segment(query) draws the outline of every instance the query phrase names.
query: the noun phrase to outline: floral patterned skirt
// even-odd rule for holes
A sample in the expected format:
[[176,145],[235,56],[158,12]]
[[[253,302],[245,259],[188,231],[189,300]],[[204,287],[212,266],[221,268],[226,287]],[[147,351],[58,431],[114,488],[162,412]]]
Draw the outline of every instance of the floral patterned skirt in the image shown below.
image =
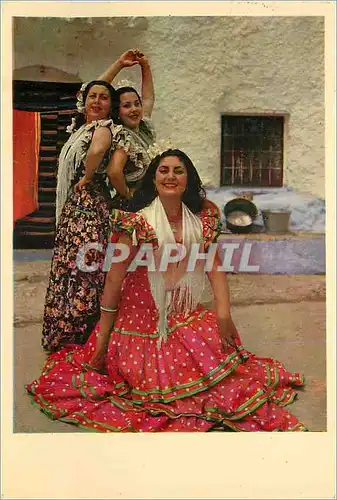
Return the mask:
[[[103,290],[105,275],[103,271],[104,255],[110,231],[110,204],[101,187],[93,185],[83,189],[78,193],[71,194],[65,205],[57,228],[49,281],[45,302],[42,338],[42,345],[45,350],[54,351],[67,343],[84,344],[92,329],[99,317],[99,299]],[[78,252],[88,244],[94,247],[98,245],[101,251],[92,248],[86,252],[85,257]],[[89,266],[89,271],[84,265]]]

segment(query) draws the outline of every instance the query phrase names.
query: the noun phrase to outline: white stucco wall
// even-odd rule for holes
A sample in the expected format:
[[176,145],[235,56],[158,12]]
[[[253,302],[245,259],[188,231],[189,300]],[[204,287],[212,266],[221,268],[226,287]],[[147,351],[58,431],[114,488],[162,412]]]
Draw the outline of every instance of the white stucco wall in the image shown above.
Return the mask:
[[[203,182],[209,186],[218,186],[220,181],[220,113],[284,113],[288,115],[285,143],[284,183],[291,187],[324,198],[324,19],[319,17],[153,17],[149,18],[105,18],[68,20],[64,19],[26,18],[17,19],[14,26],[14,68],[38,64],[49,66],[77,75],[84,81],[94,78],[127,48],[137,47],[149,57],[152,65],[156,91],[156,103],[153,115],[160,139],[168,139],[189,154],[200,172]],[[139,84],[139,68],[122,71],[119,79],[128,78]]]

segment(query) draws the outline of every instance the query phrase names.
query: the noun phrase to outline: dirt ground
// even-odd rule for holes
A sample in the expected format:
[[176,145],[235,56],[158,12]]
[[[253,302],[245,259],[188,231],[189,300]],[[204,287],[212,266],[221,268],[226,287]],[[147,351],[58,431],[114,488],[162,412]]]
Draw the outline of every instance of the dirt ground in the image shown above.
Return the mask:
[[[306,378],[306,387],[299,390],[298,399],[288,408],[312,431],[326,431],[326,328],[325,305],[325,275],[273,275],[241,274],[229,275],[233,316],[237,327],[240,331],[245,348],[260,356],[274,357],[285,363],[288,369],[303,373]],[[49,420],[46,416],[33,406],[23,386],[38,377],[45,361],[45,355],[40,346],[44,300],[50,265],[48,261],[15,262],[15,355],[14,380],[15,384],[14,433],[83,432],[74,426]]]

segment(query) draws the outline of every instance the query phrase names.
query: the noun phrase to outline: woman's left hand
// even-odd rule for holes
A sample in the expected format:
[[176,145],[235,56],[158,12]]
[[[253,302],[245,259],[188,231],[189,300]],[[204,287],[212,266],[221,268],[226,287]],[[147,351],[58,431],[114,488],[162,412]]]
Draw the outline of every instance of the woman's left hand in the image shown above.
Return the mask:
[[100,371],[104,370],[105,366],[106,357],[108,346],[108,339],[104,338],[100,335],[97,336],[95,349],[90,359],[87,363],[90,367],[98,371]]
[[231,347],[236,350],[237,344],[236,342],[238,337],[238,333],[231,316],[223,318],[218,318],[217,323],[218,323],[219,333],[223,345],[226,351]]
[[137,49],[136,52],[136,57],[139,64],[141,66],[149,65],[149,61],[147,57],[141,52]]
[[131,67],[135,65],[139,64],[139,62],[137,56],[137,49],[131,49],[122,54],[119,58],[119,62],[121,63],[123,67]]
[[95,355],[94,356],[90,361],[86,363],[86,366],[89,367],[89,368],[99,372],[104,372],[105,368],[105,354],[97,355],[99,354]]
[[83,176],[80,180],[74,187],[74,189],[75,193],[81,191],[83,187],[87,184],[91,183],[92,182],[85,177],[87,176]]

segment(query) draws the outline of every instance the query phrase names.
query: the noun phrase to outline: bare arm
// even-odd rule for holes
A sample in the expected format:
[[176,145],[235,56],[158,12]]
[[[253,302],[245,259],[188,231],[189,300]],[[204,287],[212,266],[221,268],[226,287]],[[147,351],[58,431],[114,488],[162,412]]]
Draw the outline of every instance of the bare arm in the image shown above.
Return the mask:
[[113,154],[108,165],[107,172],[108,177],[112,185],[118,192],[122,196],[128,198],[130,194],[129,189],[126,183],[124,175],[124,168],[128,158],[128,156],[124,149],[116,149]]
[[111,309],[111,311],[101,310],[100,321],[100,327],[97,340],[95,352],[91,361],[90,364],[93,365],[100,362],[102,357],[106,351],[109,341],[114,322],[116,317],[120,299],[123,284],[131,258],[131,239],[126,235],[122,235],[118,242],[127,246],[129,250],[129,254],[128,258],[120,262],[113,262],[110,267],[110,269],[106,276],[105,284],[101,300],[101,305],[103,309]]
[[153,110],[155,100],[155,96],[153,80],[152,73],[148,59],[142,54],[138,59],[141,67],[142,77],[142,100],[144,115],[150,118]]
[[97,80],[104,81],[108,83],[111,83],[118,73],[123,69],[123,65],[121,63],[118,59],[107,68],[102,74],[97,77]]
[[215,299],[215,304],[217,320],[219,331],[219,333],[226,351],[229,347],[236,348],[236,342],[238,339],[238,333],[231,316],[230,307],[230,295],[227,276],[223,271],[218,271],[217,269],[221,264],[220,259],[216,253],[212,270],[207,273],[212,287]]
[[213,290],[215,300],[216,312],[218,318],[230,318],[230,295],[227,276],[223,271],[217,271],[217,269],[221,264],[220,260],[218,255],[216,254],[212,270],[208,274],[209,279]]
[[87,155],[85,163],[85,176],[88,181],[91,181],[93,177],[95,172],[103,159],[104,156],[111,144],[111,133],[109,129],[105,127],[100,127],[94,132],[93,136]]
[[108,67],[106,71],[103,72],[96,80],[101,80],[106,82],[110,84],[113,80],[122,69],[127,67],[131,67],[135,65],[140,64],[139,63],[136,57],[136,51],[133,49],[131,49],[122,54],[117,60]]
[[74,190],[77,191],[81,189],[85,184],[90,183],[105,154],[109,148],[111,144],[111,133],[109,129],[105,127],[101,127],[96,129],[94,133],[90,144],[85,162],[85,174],[79,182],[75,186]]

